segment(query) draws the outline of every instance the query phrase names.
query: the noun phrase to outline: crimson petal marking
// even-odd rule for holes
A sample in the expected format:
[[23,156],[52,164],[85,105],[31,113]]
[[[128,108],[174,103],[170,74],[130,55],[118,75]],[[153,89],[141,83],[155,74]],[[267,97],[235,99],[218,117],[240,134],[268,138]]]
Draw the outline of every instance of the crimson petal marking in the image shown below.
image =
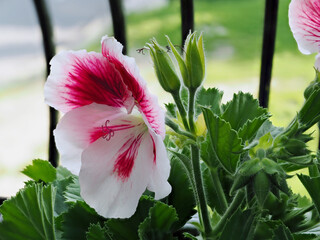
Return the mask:
[[132,137],[126,141],[120,149],[116,160],[114,166],[113,172],[117,174],[120,179],[124,182],[129,178],[133,168],[135,159],[137,155],[139,147],[141,143],[142,137],[145,134],[144,133],[140,134],[136,137]]
[[[86,51],[76,52],[69,51],[57,55],[51,62],[51,73],[48,78],[47,92],[51,92],[51,94],[45,94],[47,99],[48,104],[56,108],[65,112],[75,108],[93,103],[93,102],[114,107],[126,107],[129,112],[132,108],[134,103],[131,92],[127,88],[123,81],[122,77],[115,67],[101,54],[92,52],[88,53]],[[60,98],[59,104],[54,98]],[[60,60],[63,58],[68,58],[68,60]],[[63,104],[67,106],[59,106]],[[59,70],[56,68],[62,68]]]
[[140,111],[144,114],[148,122],[155,132],[163,136],[165,131],[164,128],[164,115],[162,110],[150,93],[147,92],[147,89],[142,87],[139,83],[124,67],[118,60],[112,57],[109,57],[109,61],[113,63],[122,76],[124,82],[132,93],[132,95],[136,102]]
[[[91,133],[90,134],[90,143],[92,143],[96,141],[97,139],[102,138],[107,139],[105,140],[110,140],[113,135],[118,131],[125,130],[135,127],[137,126],[133,124],[133,123],[124,119],[120,120],[121,124],[119,124],[109,125],[110,121],[108,120],[106,120],[104,124],[99,127],[95,127]],[[106,136],[111,133],[113,133],[112,136],[110,134],[110,138]]]
[[122,54],[122,45],[113,38],[106,36],[102,38],[102,54],[112,63],[122,76],[124,82],[132,93],[132,95],[135,100],[137,104],[138,109],[144,114],[149,125],[153,128],[155,132],[162,136],[163,139],[165,135],[164,112],[159,105],[156,97],[150,94],[146,87],[146,83],[140,75],[137,67],[133,58],[127,57]]
[[294,36],[298,44],[300,51],[305,54],[309,54],[315,52],[320,52],[320,2],[317,0],[292,0],[289,7],[289,23]]

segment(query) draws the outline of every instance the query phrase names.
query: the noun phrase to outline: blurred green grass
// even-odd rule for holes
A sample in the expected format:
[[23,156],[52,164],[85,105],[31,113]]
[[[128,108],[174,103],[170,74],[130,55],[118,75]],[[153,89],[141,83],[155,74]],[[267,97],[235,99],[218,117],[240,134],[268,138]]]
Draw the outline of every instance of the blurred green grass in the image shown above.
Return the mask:
[[[205,86],[215,86],[226,85],[230,86],[251,85],[254,81],[258,87],[263,30],[264,10],[265,0],[195,0],[194,4],[195,8],[195,27],[198,32],[203,32],[207,59],[207,74]],[[314,77],[314,56],[302,55],[298,50],[297,45],[293,37],[288,24],[288,7],[291,0],[280,0],[279,4],[277,33],[275,55],[273,63],[273,70],[271,91],[269,109],[272,114],[272,122],[278,126],[286,126],[294,116],[303,103],[303,90]],[[150,61],[147,55],[138,55],[136,50],[143,47],[154,36],[162,46],[167,44],[164,35],[168,35],[174,44],[181,45],[180,5],[178,0],[171,0],[168,5],[162,8],[146,12],[133,13],[127,16],[127,31],[129,55],[137,57],[138,61]],[[294,178],[290,181],[296,191],[306,195],[306,192],[298,180]],[[148,81],[155,81],[153,69],[141,69]],[[100,44],[98,40],[89,46],[89,50],[100,51]],[[317,144],[315,140],[310,145],[312,149],[316,150]],[[256,86],[251,92],[256,96],[258,90]],[[159,87],[158,95],[163,94]],[[317,138],[317,132],[313,135]]]

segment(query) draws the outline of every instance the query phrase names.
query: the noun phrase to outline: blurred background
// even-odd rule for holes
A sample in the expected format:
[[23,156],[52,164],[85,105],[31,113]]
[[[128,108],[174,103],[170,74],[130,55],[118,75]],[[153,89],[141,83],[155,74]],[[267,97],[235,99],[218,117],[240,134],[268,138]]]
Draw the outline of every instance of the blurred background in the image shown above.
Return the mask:
[[[48,131],[48,107],[44,104],[43,87],[45,79],[45,62],[41,34],[32,0],[0,0],[0,196],[13,196],[27,179],[19,172],[35,158],[47,159]],[[203,33],[207,62],[207,69],[205,87],[217,87],[224,91],[224,102],[232,98],[233,93],[241,90],[257,96],[259,79],[265,0],[195,0],[194,4],[195,10],[195,29]],[[273,115],[272,120],[276,126],[286,126],[303,102],[303,90],[314,77],[314,55],[308,56],[300,54],[288,24],[288,6],[291,0],[281,0],[279,6],[277,35],[269,109]],[[128,55],[135,57],[142,75],[148,83],[150,90],[159,97],[161,103],[171,101],[170,95],[164,93],[156,80],[148,53],[137,53],[153,36],[162,44],[166,45],[164,34],[168,35],[174,44],[181,45],[180,0],[124,0],[126,19],[128,47]],[[54,27],[55,42],[57,46],[57,52],[68,49],[78,50],[84,49],[100,52],[100,40],[103,35],[113,35],[110,10],[107,0],[47,0]],[[304,193],[303,187],[292,179],[296,191]],[[312,149],[316,148],[316,141],[310,144]]]

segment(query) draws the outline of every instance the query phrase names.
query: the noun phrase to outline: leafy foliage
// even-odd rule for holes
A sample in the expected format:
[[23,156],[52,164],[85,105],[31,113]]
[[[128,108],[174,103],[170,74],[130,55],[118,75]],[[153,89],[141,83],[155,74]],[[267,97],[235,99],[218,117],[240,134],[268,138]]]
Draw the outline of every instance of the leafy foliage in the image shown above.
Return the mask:
[[240,153],[242,152],[243,148],[241,144],[241,140],[238,136],[237,132],[231,128],[230,124],[218,116],[214,115],[210,110],[206,108],[202,108],[206,124],[210,138],[212,147],[217,156],[217,158],[221,164],[228,172],[233,173],[235,172],[238,162],[240,159]]
[[56,178],[56,169],[47,161],[39,159],[35,159],[34,161],[33,159],[32,165],[27,166],[22,172],[23,173],[27,176],[36,181],[40,181],[41,180],[45,182],[46,183],[54,181]]
[[4,240],[13,239],[11,240],[30,239],[55,240],[54,223],[54,202],[56,190],[52,185],[44,186],[40,183],[35,183],[27,186],[18,192],[16,196],[4,202],[0,208],[0,212],[3,217],[3,222],[0,223],[0,239]]

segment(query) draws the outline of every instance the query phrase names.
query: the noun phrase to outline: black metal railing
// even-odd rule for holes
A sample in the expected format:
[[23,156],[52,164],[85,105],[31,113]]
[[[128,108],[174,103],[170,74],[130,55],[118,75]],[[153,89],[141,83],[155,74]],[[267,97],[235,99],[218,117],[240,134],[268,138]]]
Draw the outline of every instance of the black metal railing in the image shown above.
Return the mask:
[[[272,68],[272,64],[274,52],[276,32],[277,22],[278,0],[266,0],[265,13],[264,29],[262,53],[259,92],[259,99],[261,106],[268,107]],[[50,68],[49,62],[55,54],[55,47],[53,33],[53,29],[49,12],[45,0],[34,0],[33,2],[36,10],[43,38],[43,43],[46,62],[46,73],[49,74]],[[127,53],[127,47],[126,30],[125,17],[122,4],[122,0],[109,0],[110,7],[112,18],[114,35],[117,40],[124,45],[123,53]],[[189,32],[194,30],[194,0],[180,0],[181,14],[181,26],[182,46]],[[57,111],[50,107],[49,113],[50,115],[49,119],[50,123],[49,130],[49,142],[48,159],[54,167],[58,165],[58,155],[53,136],[53,131],[56,127],[58,115]],[[0,205],[6,199],[0,196]]]

